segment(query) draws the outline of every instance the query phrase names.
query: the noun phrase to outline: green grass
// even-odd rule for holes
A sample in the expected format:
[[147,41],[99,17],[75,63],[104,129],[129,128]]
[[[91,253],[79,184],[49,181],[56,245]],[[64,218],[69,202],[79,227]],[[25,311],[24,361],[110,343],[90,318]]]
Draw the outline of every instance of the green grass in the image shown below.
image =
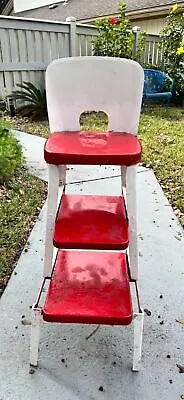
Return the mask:
[[145,112],[141,119],[139,131],[139,136],[140,136],[143,148],[143,153],[142,160],[145,165],[147,165],[153,169],[167,197],[174,209],[182,224],[184,224],[184,110],[156,108]]
[[[141,140],[143,148],[142,163],[147,166],[153,169],[166,195],[169,200],[182,224],[184,224],[184,182],[183,178],[184,174],[184,110],[175,108],[155,107],[150,107],[145,109],[141,116],[139,131],[139,136]],[[31,122],[27,119],[19,119],[9,120],[12,127],[31,133],[43,136],[47,138],[49,134],[48,121],[35,122]],[[107,117],[100,113],[98,114],[92,113],[81,116],[81,129],[86,130],[107,130]]]
[[22,148],[20,144],[7,127],[5,123],[5,126],[0,120],[0,184],[3,184],[7,182],[14,176],[15,172],[17,169],[21,164],[23,160]]
[[48,122],[47,120],[35,121],[30,120],[29,118],[17,117],[12,118],[6,115],[5,114],[4,118],[6,122],[12,129],[16,129],[25,132],[40,136],[47,138],[49,134],[49,129]]
[[28,175],[26,171],[22,168],[17,171],[12,179],[4,186],[0,186],[0,294],[1,294],[12,272],[14,266],[26,242],[29,233],[35,223],[35,219],[39,212],[45,198],[45,184],[35,177]]

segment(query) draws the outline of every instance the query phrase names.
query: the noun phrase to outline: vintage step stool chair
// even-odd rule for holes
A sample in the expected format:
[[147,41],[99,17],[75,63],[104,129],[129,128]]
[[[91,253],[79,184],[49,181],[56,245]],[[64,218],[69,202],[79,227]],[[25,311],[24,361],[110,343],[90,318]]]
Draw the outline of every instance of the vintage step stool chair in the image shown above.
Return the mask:
[[[140,162],[141,148],[137,134],[143,92],[144,72],[140,65],[132,60],[103,57],[78,57],[56,60],[49,65],[46,74],[46,87],[49,119],[51,135],[45,145],[44,154],[48,167],[48,192],[43,280],[36,302],[33,307],[33,318],[31,334],[30,364],[36,367],[38,360],[39,326],[41,314],[44,321],[59,323],[129,325],[134,318],[134,341],[133,370],[138,370],[141,358],[143,323],[143,313],[140,305],[137,282],[138,278],[138,255],[136,209],[136,165]],[[68,164],[84,165],[120,165],[122,192],[121,196],[67,195],[66,190],[66,168]],[[79,117],[83,111],[105,111],[109,117],[108,132],[80,132]],[[49,286],[43,306],[39,305],[44,286],[49,279]],[[135,286],[136,304],[133,310],[130,286]],[[54,261],[54,247],[59,249]]]

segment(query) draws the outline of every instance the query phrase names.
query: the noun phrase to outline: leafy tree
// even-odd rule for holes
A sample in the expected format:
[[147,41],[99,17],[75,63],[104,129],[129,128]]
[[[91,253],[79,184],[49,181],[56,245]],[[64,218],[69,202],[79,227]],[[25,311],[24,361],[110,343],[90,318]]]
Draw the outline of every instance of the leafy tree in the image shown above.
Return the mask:
[[184,14],[183,9],[177,6],[177,5],[172,6],[171,10],[168,16],[164,27],[161,32],[161,46],[163,53],[163,68],[174,80],[174,85],[173,92],[175,100],[176,101],[181,103],[184,96]]

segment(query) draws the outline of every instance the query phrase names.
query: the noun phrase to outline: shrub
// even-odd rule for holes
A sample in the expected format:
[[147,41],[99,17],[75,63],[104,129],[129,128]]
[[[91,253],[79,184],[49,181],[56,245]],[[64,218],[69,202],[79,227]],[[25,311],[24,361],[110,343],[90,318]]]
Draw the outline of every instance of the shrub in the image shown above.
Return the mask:
[[101,20],[96,21],[96,26],[99,32],[99,36],[93,41],[94,47],[94,55],[99,56],[104,56],[126,58],[133,58],[137,60],[142,57],[141,56],[145,46],[145,33],[141,30],[136,51],[136,54],[133,55],[133,48],[134,34],[129,19],[125,15],[126,8],[126,4],[120,4],[118,11],[119,15],[117,18],[113,17],[109,18],[107,17]]
[[173,93],[175,101],[181,103],[182,99],[184,95],[184,78],[183,76],[184,72],[184,68],[183,64],[184,60],[184,16],[183,9],[176,5],[172,6],[172,7],[168,17],[166,19],[166,23],[164,27],[161,32],[161,46],[163,53],[163,64],[162,69],[166,72],[173,78],[174,82]]
[[0,184],[4,184],[8,182],[13,176],[16,170],[21,164],[23,158],[22,154],[22,150],[21,146],[14,136],[11,133],[7,127],[3,125],[1,121],[0,122]]
[[21,90],[16,90],[12,92],[12,93],[9,97],[19,102],[21,104],[20,105],[17,110],[23,117],[30,117],[33,119],[39,119],[44,117],[47,116],[46,90],[43,88],[38,88],[30,82],[25,82],[25,81],[21,84],[17,84],[16,86]]

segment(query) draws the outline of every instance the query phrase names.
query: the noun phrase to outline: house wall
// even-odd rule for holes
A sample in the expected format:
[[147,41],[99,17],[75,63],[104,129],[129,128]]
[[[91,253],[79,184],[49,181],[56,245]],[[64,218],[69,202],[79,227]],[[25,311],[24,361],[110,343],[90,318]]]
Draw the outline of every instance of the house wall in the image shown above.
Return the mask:
[[158,35],[163,27],[165,22],[165,18],[153,18],[155,19],[151,19],[137,20],[132,22],[132,25],[135,26],[139,26],[146,31],[147,34],[156,35]]
[[[130,20],[133,27],[138,26],[139,26],[146,31],[147,34],[152,35],[159,35],[161,30],[164,26],[166,20],[166,16],[158,18],[154,17],[155,18],[135,18],[131,18],[131,16],[127,16]],[[90,24],[95,25],[95,20],[91,20],[93,21],[90,21]],[[82,21],[82,23],[87,24],[89,24],[88,23],[87,19],[86,21]]]
[[58,3],[65,1],[63,0],[56,0],[58,1],[50,0],[14,0],[14,9],[15,13],[21,12],[24,11],[41,7],[53,4],[57,2]]

